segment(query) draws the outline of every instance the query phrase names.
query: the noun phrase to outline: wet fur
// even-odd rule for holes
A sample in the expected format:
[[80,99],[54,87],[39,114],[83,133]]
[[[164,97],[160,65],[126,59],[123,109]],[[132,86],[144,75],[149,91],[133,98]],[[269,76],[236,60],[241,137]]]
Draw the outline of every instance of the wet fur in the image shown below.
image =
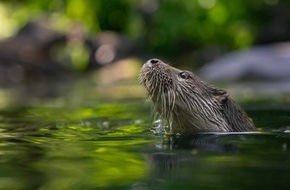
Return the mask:
[[151,99],[156,109],[162,117],[167,120],[174,134],[178,133],[186,135],[195,134],[201,132],[229,132],[252,131],[257,130],[251,120],[246,114],[243,109],[230,98],[228,92],[213,86],[201,80],[195,75],[192,72],[180,70],[170,66],[159,60],[155,59],[151,59],[144,64],[140,73],[140,81],[145,87],[148,92],[149,99]]

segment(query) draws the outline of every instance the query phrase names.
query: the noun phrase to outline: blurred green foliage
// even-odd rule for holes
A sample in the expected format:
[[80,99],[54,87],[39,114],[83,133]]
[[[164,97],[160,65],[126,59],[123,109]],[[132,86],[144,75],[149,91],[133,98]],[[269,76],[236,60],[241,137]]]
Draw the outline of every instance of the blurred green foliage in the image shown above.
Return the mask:
[[199,47],[219,45],[226,49],[233,49],[246,47],[255,43],[256,39],[275,12],[281,8],[289,11],[290,1],[268,0],[257,0],[253,1],[237,0],[233,1],[223,0],[136,0],[124,0],[120,1],[114,0],[15,0],[2,0],[0,3],[0,20],[4,29],[0,33],[0,37],[7,36],[28,21],[45,15],[51,17],[56,27],[61,30],[67,30],[72,23],[80,23],[84,25],[88,33],[95,33],[106,30],[111,30],[131,37],[141,41],[146,48],[150,51],[167,53],[168,54],[182,52]]

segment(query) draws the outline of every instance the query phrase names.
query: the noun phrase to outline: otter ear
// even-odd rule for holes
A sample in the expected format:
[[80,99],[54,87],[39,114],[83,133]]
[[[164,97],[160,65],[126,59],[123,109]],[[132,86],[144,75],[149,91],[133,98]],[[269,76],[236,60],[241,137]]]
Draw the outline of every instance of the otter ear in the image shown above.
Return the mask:
[[229,93],[227,91],[220,89],[214,89],[213,92],[214,97],[216,98],[218,102],[223,103],[228,99]]

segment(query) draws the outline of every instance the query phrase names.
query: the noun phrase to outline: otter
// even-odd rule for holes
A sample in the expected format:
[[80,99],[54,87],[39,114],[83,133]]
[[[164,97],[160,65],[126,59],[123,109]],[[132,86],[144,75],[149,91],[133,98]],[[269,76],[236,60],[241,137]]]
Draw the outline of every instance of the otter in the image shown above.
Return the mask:
[[161,117],[167,120],[172,134],[191,135],[206,132],[237,132],[256,131],[256,128],[251,120],[243,109],[229,97],[229,93],[227,91],[218,88],[202,80],[190,71],[182,70],[172,67],[158,59],[150,59],[142,67],[139,75],[140,83],[143,84],[147,91],[149,99],[151,99],[157,112],[159,113]]

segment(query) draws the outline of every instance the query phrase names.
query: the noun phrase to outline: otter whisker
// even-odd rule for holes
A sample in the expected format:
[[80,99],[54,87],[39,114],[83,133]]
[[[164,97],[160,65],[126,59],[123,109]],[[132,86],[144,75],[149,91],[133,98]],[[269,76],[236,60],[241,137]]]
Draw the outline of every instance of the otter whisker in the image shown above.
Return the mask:
[[162,118],[166,119],[173,133],[179,133],[185,135],[194,134],[200,132],[215,132],[238,131],[252,131],[257,129],[240,106],[235,103],[228,95],[226,91],[219,89],[201,80],[195,75],[188,71],[183,71],[170,66],[161,61],[153,58],[144,64],[139,75],[139,82],[144,85],[148,93],[148,99],[152,100],[156,111],[159,113]]

